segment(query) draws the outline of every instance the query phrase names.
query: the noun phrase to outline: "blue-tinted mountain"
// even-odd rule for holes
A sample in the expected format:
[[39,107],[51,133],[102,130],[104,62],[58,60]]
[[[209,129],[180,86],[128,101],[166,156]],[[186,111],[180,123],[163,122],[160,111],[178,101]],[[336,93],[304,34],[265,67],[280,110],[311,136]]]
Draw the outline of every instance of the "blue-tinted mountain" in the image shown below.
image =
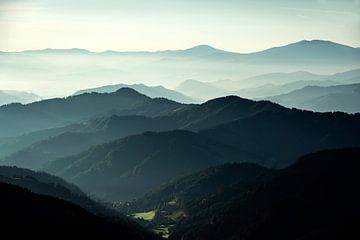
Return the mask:
[[[63,98],[45,100],[25,105],[19,104],[11,104],[0,107],[0,137],[6,137],[19,135],[33,131],[62,126],[77,122],[101,114],[105,114],[113,111],[123,111],[132,109],[151,104],[151,98],[141,94],[130,88],[122,88],[115,92],[111,93],[88,93],[80,95]],[[163,111],[165,111],[169,108],[164,108]],[[171,107],[168,103],[167,107]],[[171,105],[177,105],[175,103]]]
[[360,107],[358,103],[360,102],[360,83],[357,84],[341,85],[323,87],[319,86],[308,86],[298,90],[295,90],[289,93],[267,98],[272,101],[288,107],[296,107],[296,108],[309,110],[321,112],[339,111],[351,113],[355,113],[360,112]]
[[266,166],[278,168],[288,166],[298,158],[306,153],[323,149],[345,147],[356,147],[360,146],[360,114],[351,115],[344,113],[318,113],[293,109],[286,109],[283,111],[264,111],[249,117],[237,120],[211,128],[200,131],[200,133],[210,138],[222,143],[236,148],[239,150],[255,153],[262,159],[259,163]]
[[347,71],[345,72],[337,73],[333,75],[328,77],[327,79],[334,81],[340,82],[343,84],[349,84],[360,83],[360,69],[355,69],[353,70]]
[[114,92],[121,88],[131,88],[142,94],[143,94],[152,98],[166,98],[177,102],[184,103],[191,103],[195,101],[191,98],[186,96],[179,92],[165,88],[161,86],[147,86],[143,84],[117,84],[115,85],[111,85],[94,88],[86,89],[75,92],[73,95],[79,95],[79,94],[95,92],[100,93],[109,93]]
[[[14,165],[38,170],[43,168],[47,164],[57,158],[76,154],[81,152],[92,146],[115,140],[115,139],[141,133],[145,131],[164,131],[178,129],[200,130],[241,118],[247,117],[262,111],[277,110],[283,110],[283,107],[269,102],[257,102],[237,97],[226,97],[209,101],[199,105],[183,105],[172,102],[165,99],[154,99],[149,103],[142,107],[127,111],[121,111],[116,115],[104,116],[93,119],[87,123],[72,125],[61,128],[52,129],[36,132],[12,139],[11,139],[0,145],[3,156],[0,163],[7,165]],[[151,116],[166,109],[172,110],[153,118],[139,115],[127,115],[130,114],[142,114]]]
[[[329,148],[359,146],[360,138],[360,114],[352,115],[341,113],[317,113],[285,108],[267,101],[254,101],[233,96],[210,100],[202,104],[177,104],[167,100],[165,106],[173,106],[165,114],[152,118],[141,116],[115,116],[95,118],[90,124],[80,125],[81,131],[67,132],[43,141],[39,141],[9,156],[3,163],[31,167],[36,169],[43,168],[72,182],[77,184],[89,192],[108,199],[121,200],[139,197],[143,193],[165,181],[217,164],[234,161],[239,162],[246,161],[277,168],[290,165],[300,156],[309,152]],[[164,99],[157,99],[146,105],[124,112],[153,112],[157,107],[163,112]],[[174,129],[187,129],[195,132],[181,131],[167,131]],[[140,134],[151,130],[155,133]]]
[[251,88],[247,88],[236,91],[236,95],[241,96],[247,98],[258,99],[262,99],[266,98],[270,96],[274,96],[282,94],[286,94],[291,92],[295,90],[301,89],[308,86],[320,86],[324,87],[338,85],[341,83],[329,80],[309,81],[305,81],[299,80],[301,81],[297,81],[284,84],[271,84],[273,83],[266,84],[256,87]]
[[360,50],[356,48],[345,45],[339,44],[334,42],[321,40],[305,40],[298,42],[280,47],[271,48],[264,51],[249,54],[249,60],[258,63],[282,62],[295,63],[304,63],[304,61],[318,63],[320,60],[324,63],[336,63],[355,62],[360,60]]
[[[0,161],[4,165],[13,165],[37,170],[42,169],[45,165],[58,158],[76,154],[86,150],[90,147],[112,141],[119,138],[148,131],[163,131],[176,128],[170,122],[159,119],[155,119],[142,116],[131,115],[129,116],[121,116],[113,115],[109,117],[100,117],[92,120],[85,124],[72,125],[59,129],[50,130],[37,132],[16,138],[21,143],[12,141],[0,146],[4,148],[12,147],[12,150],[7,149],[7,154]],[[49,135],[41,135],[41,133],[47,134]]]
[[41,97],[33,93],[30,93],[22,91],[4,90],[0,90],[0,106],[3,105],[13,103],[22,103],[24,104],[33,102],[41,100]]
[[138,135],[128,137],[95,147],[77,155],[72,156],[57,160],[51,163],[45,170],[62,177],[78,185],[83,189],[96,195],[107,199],[118,200],[128,200],[139,196],[153,188],[175,177],[188,174],[198,170],[223,163],[226,161],[234,161],[238,159],[244,159],[253,160],[255,156],[218,143],[203,136],[195,133],[182,130],[177,130],[173,131],[157,133],[148,132]]
[[211,85],[211,83],[196,81],[198,80],[186,80],[177,86],[175,89],[176,90],[189,96],[190,96],[195,99],[206,100],[207,100],[218,97],[222,97],[230,94],[230,91],[225,90],[221,88]]
[[166,51],[162,51],[156,52],[162,54],[163,54],[167,56],[176,57],[207,57],[216,54],[232,54],[231,52],[227,52],[223,50],[218,49],[208,45],[198,45],[191,48],[183,50]]

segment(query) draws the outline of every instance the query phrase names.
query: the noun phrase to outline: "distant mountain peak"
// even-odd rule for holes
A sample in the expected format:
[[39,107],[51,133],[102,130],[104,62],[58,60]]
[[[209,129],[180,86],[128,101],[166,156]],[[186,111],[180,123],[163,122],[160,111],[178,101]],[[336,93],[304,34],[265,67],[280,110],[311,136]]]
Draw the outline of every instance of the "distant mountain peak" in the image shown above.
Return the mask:
[[197,45],[191,48],[190,48],[186,50],[196,49],[211,50],[220,50],[218,49],[217,49],[209,45],[205,44],[199,44],[201,45]]
[[342,47],[346,47],[353,48],[353,47],[346,45],[342,44],[327,40],[321,40],[315,39],[313,40],[304,40],[287,45],[290,46],[297,46],[295,45],[302,46],[313,46],[317,47],[324,46],[328,46],[337,47],[335,46]]
[[116,91],[115,92],[119,94],[137,95],[142,96],[149,98],[149,97],[141,93],[140,93],[132,88],[128,87],[123,87],[121,88]]
[[209,45],[204,44],[202,45],[198,45],[188,49],[184,50],[185,52],[198,53],[203,53],[201,54],[207,53],[209,54],[219,52],[224,52],[224,51],[213,47]]

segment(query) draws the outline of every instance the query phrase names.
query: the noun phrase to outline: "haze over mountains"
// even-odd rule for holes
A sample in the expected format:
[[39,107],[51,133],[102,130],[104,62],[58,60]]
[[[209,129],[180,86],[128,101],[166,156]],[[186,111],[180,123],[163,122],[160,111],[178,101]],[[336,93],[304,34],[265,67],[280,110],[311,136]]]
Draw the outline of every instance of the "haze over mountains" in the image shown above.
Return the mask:
[[[284,46],[272,48],[264,51],[247,54],[228,52],[203,45],[184,50],[149,52],[118,52],[112,51],[97,53],[79,49],[68,49],[62,50],[50,49],[19,52],[0,52],[1,71],[0,80],[7,89],[12,89],[20,83],[27,89],[31,89],[46,97],[50,95],[60,96],[69,95],[80,89],[90,88],[96,86],[110,85],[122,83],[127,84],[141,83],[149,85],[161,85],[171,89],[188,79],[197,79],[205,81],[232,80],[239,80],[249,77],[272,72],[284,72],[307,71],[319,74],[333,74],[359,68],[360,49],[327,41],[316,40],[312,41],[302,41]],[[61,89],[55,87],[61,82]]]
[[292,91],[292,92],[268,98],[270,100],[278,103],[288,107],[294,107],[302,109],[325,112],[334,110],[339,111],[351,113],[355,113],[360,112],[360,83],[356,84],[342,85],[324,87],[318,86],[307,86],[301,89]]
[[8,90],[0,90],[0,106],[3,105],[13,103],[22,103],[24,104],[33,102],[41,100],[41,97],[35,94],[22,91]]
[[[360,140],[360,114],[351,115],[343,113],[317,113],[291,109],[266,101],[254,101],[233,96],[214,99],[201,104],[181,104],[165,99],[150,98],[126,87],[112,93],[86,93],[65,99],[45,100],[36,104],[44,107],[26,105],[21,108],[21,113],[26,113],[35,108],[42,109],[44,117],[48,115],[53,117],[49,123],[55,126],[73,109],[78,109],[75,116],[68,115],[72,122],[69,126],[39,131],[12,138],[4,139],[0,145],[3,155],[0,162],[7,165],[15,165],[37,170],[42,169],[76,184],[88,192],[104,199],[120,201],[136,198],[167,181],[208,167],[230,162],[252,162],[273,168],[286,167],[303,154],[320,149],[359,146]],[[89,104],[100,108],[92,107],[94,114],[84,123],[73,124],[86,119],[88,109],[81,106]],[[5,109],[2,113],[5,118],[9,112]],[[49,104],[58,108],[48,108]],[[10,112],[11,116],[18,112],[14,111]],[[113,100],[113,104],[109,104],[109,99]],[[31,121],[25,117],[23,121]],[[126,106],[129,100],[132,104]]]
[[[165,238],[186,240],[239,239],[249,240],[266,239],[342,239],[357,234],[355,227],[360,221],[358,202],[360,198],[358,177],[360,154],[360,49],[327,41],[315,40],[299,42],[254,53],[244,54],[224,51],[207,45],[200,45],[186,50],[147,52],[92,52],[82,49],[49,49],[18,52],[0,52],[0,81],[6,89],[17,84],[27,89],[34,88],[48,100],[23,92],[0,91],[0,174],[1,210],[10,226],[18,225],[19,229],[36,226],[49,226],[54,231],[64,228],[63,233],[75,232],[98,238],[157,239]],[[58,94],[60,98],[48,98]]]
[[161,86],[150,87],[143,84],[134,84],[130,85],[124,84],[117,84],[115,85],[110,85],[101,87],[82,90],[76,92],[72,95],[79,95],[85,93],[97,92],[98,93],[109,93],[114,92],[120,89],[121,88],[131,88],[139,92],[152,98],[165,98],[173,100],[182,103],[191,103],[195,101],[189,97],[186,96],[181,93],[168,89],[165,88]]

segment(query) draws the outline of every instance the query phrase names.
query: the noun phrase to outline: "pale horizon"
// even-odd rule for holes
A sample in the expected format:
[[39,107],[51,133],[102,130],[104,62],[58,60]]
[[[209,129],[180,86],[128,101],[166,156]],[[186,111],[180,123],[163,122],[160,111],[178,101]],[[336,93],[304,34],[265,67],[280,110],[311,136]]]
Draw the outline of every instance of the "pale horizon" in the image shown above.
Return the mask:
[[307,39],[314,39],[327,40],[346,45],[360,47],[360,0],[309,0],[298,2],[279,0],[253,2],[248,0],[239,1],[229,0],[218,2],[206,0],[193,1],[183,0],[166,1],[162,0],[141,1],[119,0],[121,1],[107,0],[103,1],[83,0],[74,1],[66,0],[0,0],[0,50],[9,52],[52,48],[59,49],[81,48],[96,52],[100,52],[108,50],[121,51],[153,51],[173,49],[185,49],[195,46],[205,44],[228,51],[246,53],[261,51],[276,46],[281,46]]
[[102,53],[112,51],[121,53],[128,52],[146,52],[153,53],[165,51],[179,51],[186,50],[197,47],[202,46],[208,46],[219,50],[223,50],[223,51],[236,53],[245,54],[254,53],[268,50],[273,48],[286,46],[291,44],[298,43],[304,41],[317,41],[332,42],[341,45],[348,46],[354,48],[360,48],[360,45],[355,46],[353,45],[349,45],[347,44],[326,39],[300,39],[297,41],[293,42],[285,43],[281,45],[276,45],[268,47],[269,48],[254,50],[256,51],[244,52],[234,51],[217,47],[206,43],[202,43],[184,48],[162,49],[153,49],[149,50],[143,49],[130,49],[132,50],[124,49],[110,49],[100,50],[98,51],[85,48],[78,47],[62,48],[46,48],[30,49],[26,49],[14,51],[4,51],[0,50],[0,51],[10,53],[22,52],[31,51],[54,50],[76,50],[74,49],[84,50],[93,53]]

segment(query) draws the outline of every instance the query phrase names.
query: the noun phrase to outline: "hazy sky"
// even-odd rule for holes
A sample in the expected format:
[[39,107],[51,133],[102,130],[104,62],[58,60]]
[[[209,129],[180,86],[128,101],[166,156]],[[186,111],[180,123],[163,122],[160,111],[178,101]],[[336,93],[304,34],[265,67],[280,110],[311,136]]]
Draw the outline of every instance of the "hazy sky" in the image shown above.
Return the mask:
[[353,46],[360,47],[360,0],[256,0],[104,0],[0,0],[0,50],[7,51],[18,51],[28,49],[59,48],[84,48],[95,51],[100,51],[109,49],[118,50],[148,50],[181,49],[188,48],[200,44],[207,44],[227,50],[242,52],[250,52],[298,41],[304,39],[325,39]]

